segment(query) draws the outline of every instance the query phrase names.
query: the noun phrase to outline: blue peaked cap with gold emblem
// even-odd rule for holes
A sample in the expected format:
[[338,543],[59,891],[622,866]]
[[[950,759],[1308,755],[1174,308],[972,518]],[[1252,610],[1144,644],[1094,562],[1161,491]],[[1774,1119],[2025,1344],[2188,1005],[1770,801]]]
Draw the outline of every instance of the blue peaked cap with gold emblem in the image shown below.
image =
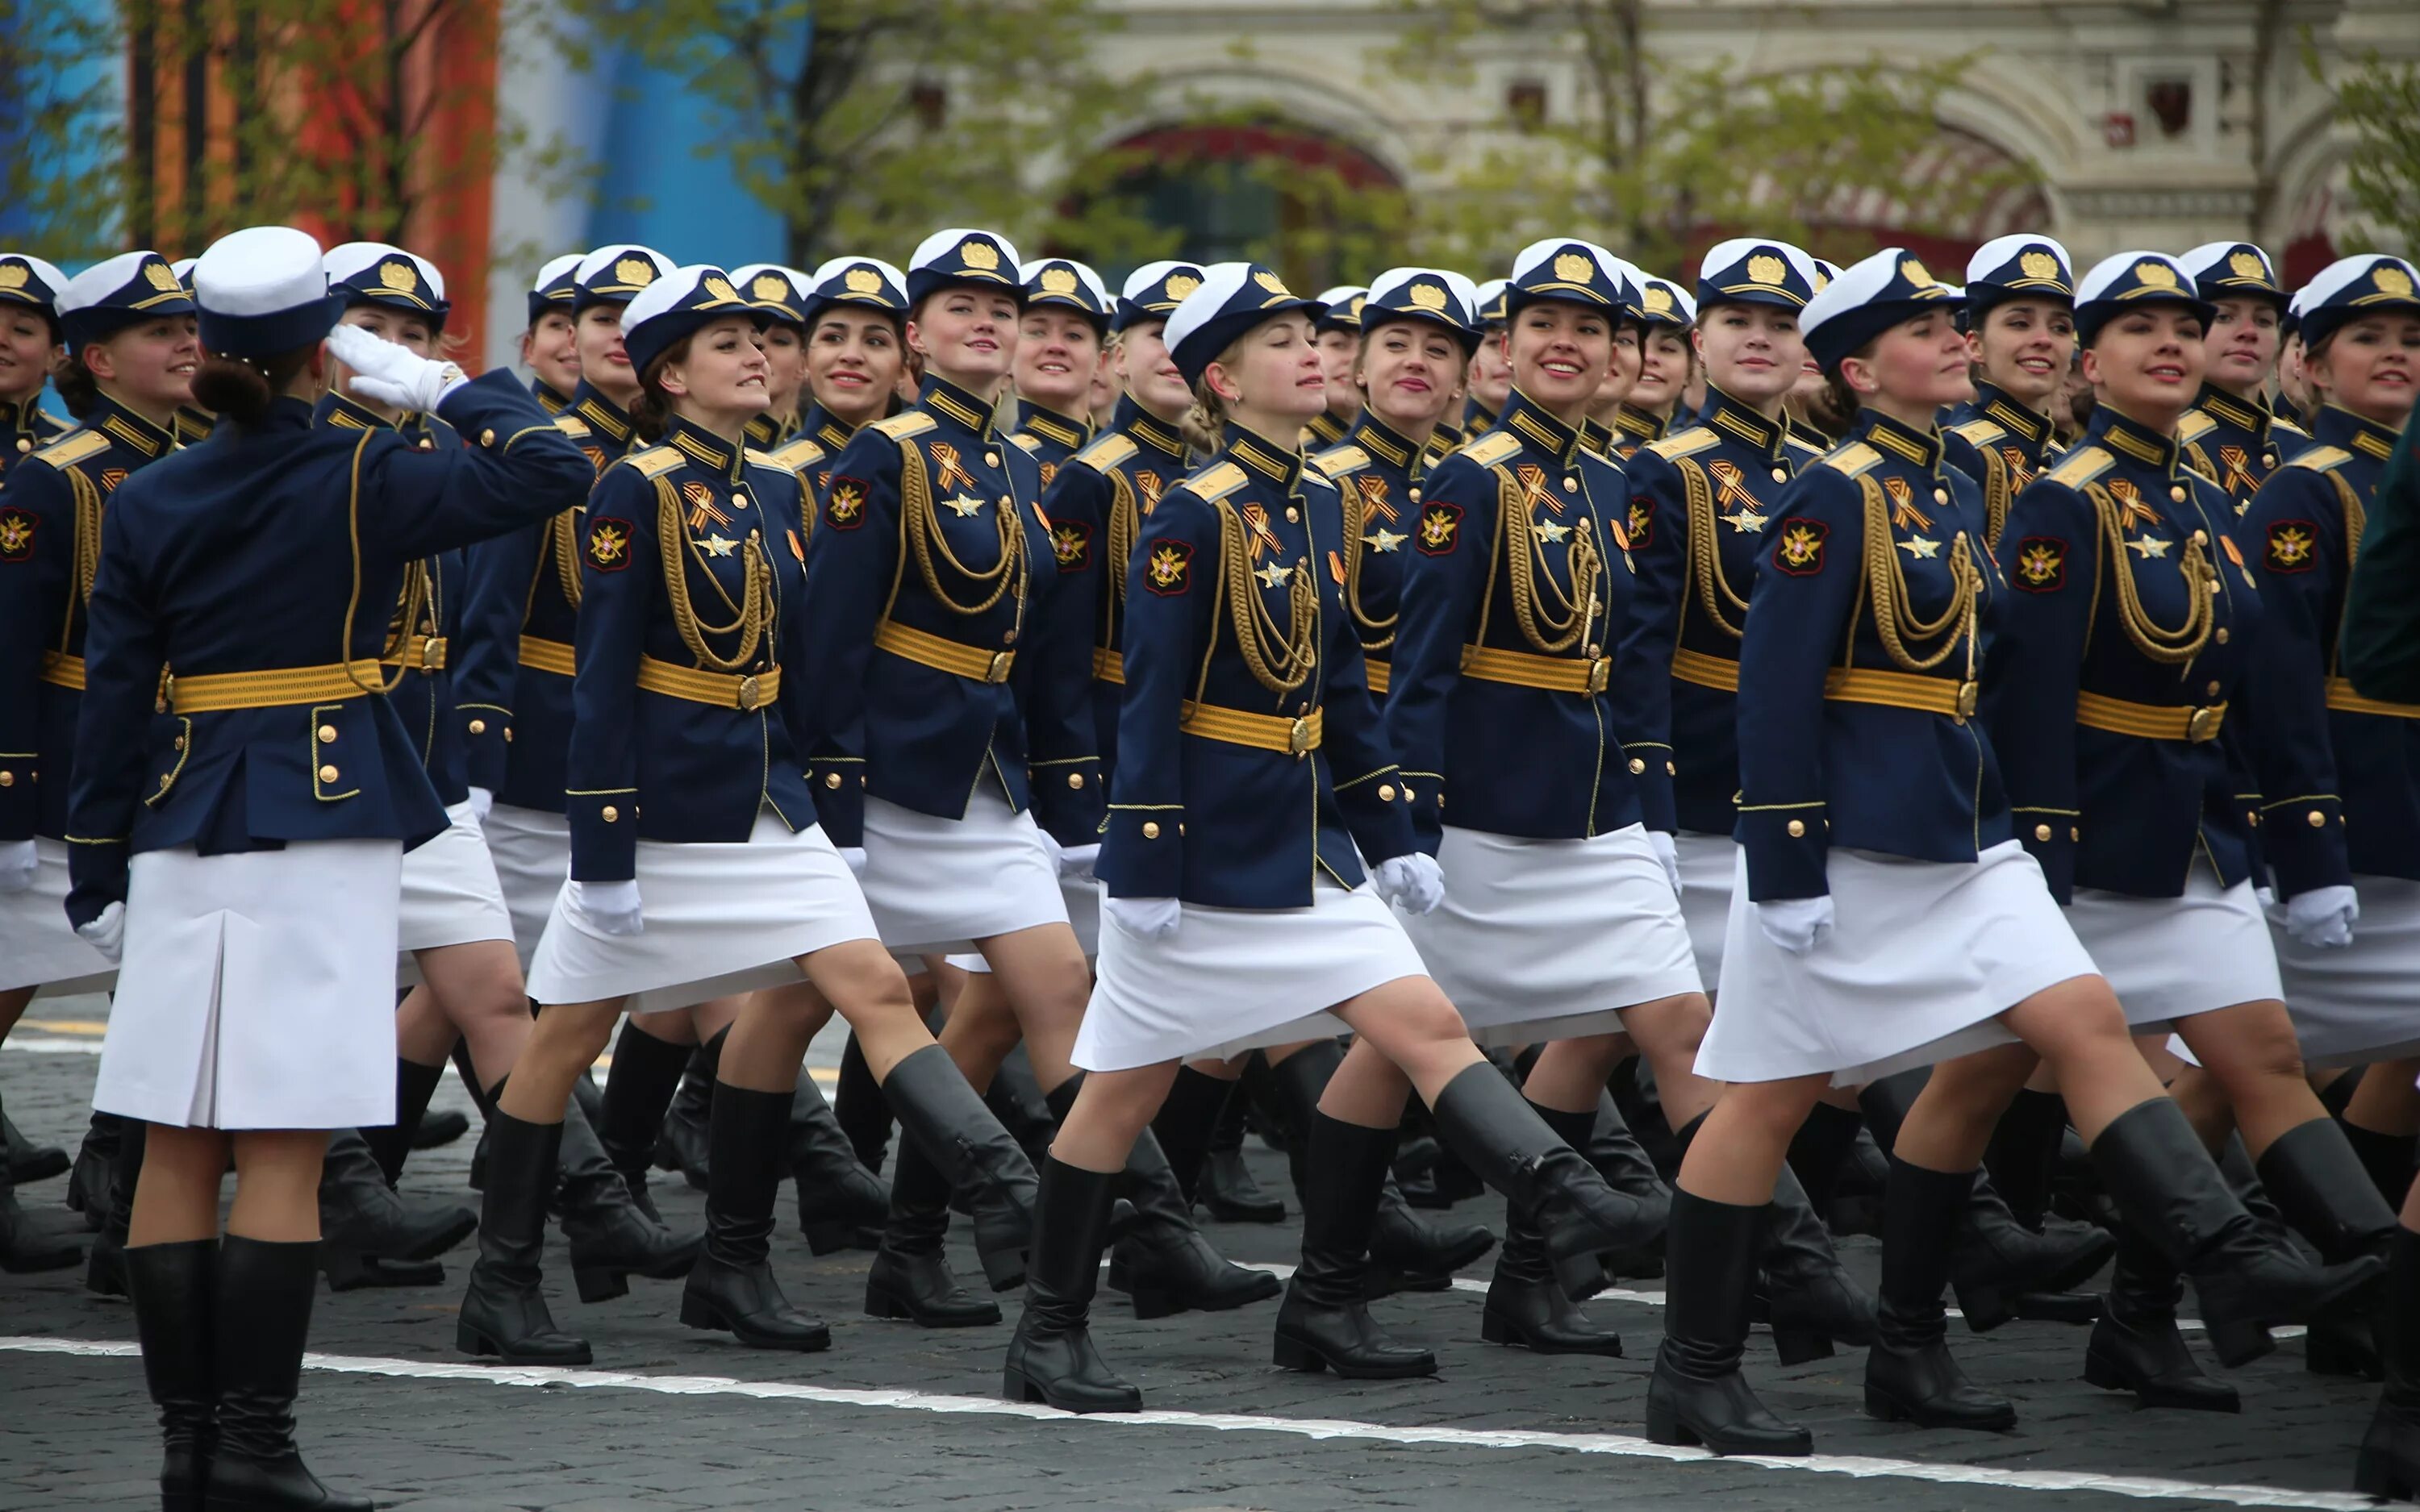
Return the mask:
[[1695,322],[1698,305],[1689,291],[1674,281],[1652,275],[1642,275],[1637,315],[1641,323],[1652,326],[1660,325],[1685,329]]
[[2213,303],[2226,299],[2250,298],[2268,301],[2282,312],[2290,297],[2281,285],[2270,256],[2257,245],[2240,241],[2213,241],[2194,248],[2175,259],[2192,280],[2201,299]]
[[1956,309],[1963,304],[1963,297],[1935,278],[1919,258],[1906,249],[1893,247],[1880,251],[1842,270],[1808,301],[1800,316],[1800,328],[1810,356],[1828,372],[1893,326],[1931,309]]
[[240,359],[273,357],[321,341],[342,316],[347,298],[330,289],[321,247],[309,234],[289,226],[255,226],[234,232],[212,243],[196,260],[191,273],[194,294],[187,307],[198,307],[198,336],[206,351]]
[[23,254],[0,254],[0,304],[29,305],[55,323],[57,316],[54,299],[69,281],[59,269],[45,260]]
[[1121,332],[1138,324],[1166,319],[1187,297],[1199,287],[1205,274],[1202,266],[1180,260],[1160,260],[1138,268],[1125,279],[1110,329]]
[[1098,273],[1086,264],[1063,258],[1050,257],[1026,262],[1019,270],[1026,308],[1040,306],[1070,309],[1084,316],[1099,332],[1105,332],[1111,317],[1113,301]]
[[1295,296],[1274,270],[1257,263],[1225,262],[1206,268],[1201,285],[1187,296],[1169,317],[1162,336],[1177,367],[1188,384],[1198,382],[1208,366],[1234,341],[1268,319],[1292,312],[1305,312],[1315,321],[1324,309],[1320,301]]
[[1446,270],[1417,267],[1400,267],[1381,272],[1367,290],[1358,325],[1366,335],[1388,324],[1409,321],[1442,327],[1461,346],[1466,357],[1476,350],[1482,337],[1468,298],[1476,289],[1460,287],[1468,281]]
[[1318,332],[1340,331],[1357,332],[1362,330],[1362,312],[1371,289],[1366,285],[1337,285],[1322,291],[1316,298],[1326,308],[1314,324]]
[[882,259],[852,255],[829,258],[808,277],[808,291],[802,306],[804,323],[812,326],[828,307],[836,304],[851,304],[876,310],[901,320],[908,306],[906,273]]
[[981,229],[953,228],[934,233],[918,245],[908,266],[906,293],[911,307],[938,289],[954,286],[970,286],[1003,293],[1022,303],[1021,263],[1016,248],[1004,238]]
[[715,266],[699,264],[678,268],[652,283],[624,306],[621,317],[625,349],[634,371],[644,375],[648,365],[680,341],[721,318],[744,316],[761,328],[768,314],[740,296],[729,273]]
[[1558,301],[1599,308],[1614,316],[1617,324],[1637,295],[1622,270],[1627,266],[1604,247],[1579,239],[1553,238],[1535,241],[1516,255],[1502,294],[1508,320],[1530,303]]
[[780,265],[761,263],[740,266],[730,270],[728,279],[745,301],[770,320],[803,327],[805,323],[803,285],[806,276]]
[[2420,271],[2403,258],[2382,255],[2362,255],[2340,259],[2319,271],[2296,297],[2301,328],[2306,347],[2323,342],[2348,324],[2366,315],[2392,312],[2420,316]]
[[2215,317],[2214,306],[2197,292],[2195,282],[2177,259],[2152,250],[2115,254],[2093,266],[2077,284],[2075,316],[2079,346],[2088,348],[2105,324],[2128,309],[2146,305],[2173,304],[2185,306],[2195,314],[2206,332]]
[[573,313],[576,316],[597,304],[627,304],[644,289],[675,271],[675,266],[660,253],[638,244],[613,244],[595,249],[582,257],[574,271]]
[[330,249],[323,260],[333,292],[344,295],[348,305],[374,304],[427,318],[435,331],[442,331],[450,307],[441,271],[428,261],[392,244],[374,241],[352,241]]
[[102,340],[128,326],[166,316],[195,313],[194,302],[166,259],[148,250],[122,254],[105,260],[67,281],[57,291],[54,303],[65,342],[71,353],[90,343]]
[[541,267],[526,295],[528,325],[534,327],[550,309],[559,309],[567,315],[572,314],[577,289],[577,272],[583,255],[575,253],[563,255],[550,260]]
[[1768,304],[1790,309],[1802,309],[1825,280],[1808,253],[1787,243],[1759,239],[1732,239],[1710,248],[1702,260],[1695,296],[1699,309],[1723,302]]
[[2071,308],[2074,301],[2074,284],[2070,255],[2058,241],[2035,234],[2014,234],[1988,240],[1970,257],[1965,271],[1965,293],[1970,319],[1978,318],[1997,304],[2019,300],[2038,300]]

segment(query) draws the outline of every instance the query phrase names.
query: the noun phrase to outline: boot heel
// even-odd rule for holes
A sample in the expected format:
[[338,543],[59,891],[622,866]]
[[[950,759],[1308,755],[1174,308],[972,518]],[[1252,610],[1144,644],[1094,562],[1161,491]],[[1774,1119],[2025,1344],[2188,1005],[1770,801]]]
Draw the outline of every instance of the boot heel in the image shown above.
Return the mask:
[[1149,1320],[1179,1315],[1189,1309],[1170,1293],[1146,1288],[1127,1289],[1138,1320]]
[[575,1268],[573,1273],[578,1296],[582,1303],[592,1304],[611,1301],[628,1294],[627,1273],[603,1268]]
[[2375,1458],[2365,1452],[2357,1459],[2353,1479],[2355,1491],[2388,1502],[2420,1500],[2420,1474],[2415,1474],[2410,1466],[2397,1466],[2383,1456]]
[[2382,1366],[2378,1353],[2360,1336],[2315,1324],[2304,1336],[2307,1373],[2372,1381],[2383,1380]]
[[978,1252],[989,1288],[995,1292],[1004,1292],[1025,1285],[1028,1251],[1021,1249],[1009,1253]]
[[2103,1359],[2100,1354],[2087,1350],[2082,1378],[2089,1384],[2097,1388],[2112,1391],[2133,1390],[2133,1383],[2116,1365]]
[[1834,1356],[1834,1341],[1826,1335],[1817,1332],[1791,1329],[1775,1329],[1773,1335],[1778,1361],[1785,1367]]
[[1327,1362],[1322,1353],[1300,1341],[1280,1335],[1274,1339],[1273,1363],[1281,1368],[1308,1373],[1322,1373],[1326,1367]]
[[1911,1414],[1889,1395],[1869,1385],[1864,1392],[1864,1407],[1868,1415],[1885,1423],[1891,1423],[1911,1420]]
[[2230,1367],[2238,1367],[2273,1351],[2275,1344],[2266,1326],[2255,1321],[2244,1320],[2224,1322],[2211,1321],[2206,1326],[2214,1350],[2223,1364]]
[[1668,1446],[1693,1446],[1702,1443],[1700,1436],[1677,1415],[1670,1407],[1659,1401],[1650,1400],[1645,1416],[1645,1433],[1649,1442]]
[[466,1320],[458,1321],[457,1337],[457,1351],[477,1358],[499,1357],[504,1351],[488,1335]]
[[850,1247],[859,1228],[859,1225],[847,1220],[826,1220],[801,1226],[812,1255],[819,1257]]
[[1483,1342],[1500,1345],[1525,1345],[1528,1341],[1494,1309],[1490,1308],[1482,1312],[1481,1335]]
[[332,1292],[340,1293],[373,1286],[367,1258],[358,1251],[332,1247],[323,1244],[320,1257],[321,1266]]
[[1003,1369],[1001,1396],[1010,1402],[1046,1404],[1047,1400],[1042,1392],[1020,1371],[1012,1366]]
[[899,1319],[913,1320],[913,1312],[885,1290],[869,1285],[866,1294],[864,1308],[869,1317],[880,1319]]
[[1979,1288],[1970,1290],[1958,1290],[1957,1298],[1968,1330],[1978,1335],[1993,1331],[2012,1320],[2015,1315],[2004,1294],[1995,1288]]
[[679,1321],[686,1327],[705,1331],[734,1333],[733,1326],[717,1307],[704,1298],[685,1290],[679,1312]]

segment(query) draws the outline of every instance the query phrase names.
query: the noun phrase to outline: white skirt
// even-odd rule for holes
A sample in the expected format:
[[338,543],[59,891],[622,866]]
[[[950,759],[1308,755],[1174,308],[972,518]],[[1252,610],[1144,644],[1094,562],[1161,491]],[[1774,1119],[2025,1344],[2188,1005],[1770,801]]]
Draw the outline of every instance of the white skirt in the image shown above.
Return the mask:
[[875,927],[849,868],[818,825],[795,834],[769,810],[760,810],[744,842],[637,842],[635,871],[644,926],[636,937],[606,936],[570,914],[559,896],[529,970],[528,993],[542,1005],[624,999],[627,1012],[660,1011],[801,980],[796,958],[848,940],[876,938]]
[[2350,947],[2322,949],[2296,942],[2285,928],[2286,907],[2281,903],[2266,910],[2287,1004],[2307,1065],[2351,1065],[2420,1055],[2420,881],[2364,875],[2353,878],[2361,911]]
[[132,858],[123,957],[101,1057],[93,1104],[101,1111],[174,1126],[225,1129],[326,1129],[391,1123],[395,1118],[395,960],[403,852],[396,840],[290,842],[285,849],[200,857],[191,849],[147,852]]
[[[1062,877],[1060,887],[1068,919],[1088,962],[1096,960],[1099,949],[1100,913],[1097,885],[1093,882],[1078,882]],[[946,964],[972,974],[987,974],[991,969],[987,960],[978,950],[947,955]]]
[[1682,882],[1681,903],[1702,988],[1711,995],[1718,991],[1724,937],[1727,930],[1738,846],[1730,837],[1683,830],[1675,836]]
[[37,867],[30,888],[0,894],[0,992],[30,986],[38,989],[36,996],[105,991],[116,978],[116,967],[74,933],[64,908],[70,887],[68,850],[63,842],[44,837],[35,838]]
[[420,979],[410,952],[479,941],[515,939],[512,918],[480,825],[469,801],[448,807],[449,828],[404,856],[399,932],[398,985],[411,985]]
[[1767,939],[1753,916],[1743,854],[1736,862],[1733,903],[1725,941],[1726,988],[1695,1065],[1699,1075],[1722,1081],[1761,1082],[1829,1072],[1835,1086],[1849,1086],[2015,1041],[1996,1016],[2048,986],[2096,972],[2094,964],[2071,932],[2033,857],[2014,840],[1988,848],[1975,863],[1942,863],[1839,848],[1830,851],[1826,872],[1837,916],[1834,931],[1805,956],[1793,956]]
[[925,814],[876,798],[864,799],[863,836],[868,863],[859,882],[883,944],[901,958],[970,952],[975,940],[1068,919],[1057,875],[1031,813],[1012,810],[1002,795],[979,788],[961,821]]
[[1087,1071],[1117,1071],[1202,1057],[1229,1057],[1249,1049],[1346,1033],[1345,1026],[1324,1011],[1392,980],[1426,975],[1419,955],[1392,912],[1368,883],[1348,891],[1323,879],[1309,908],[1248,910],[1183,903],[1179,929],[1169,938],[1146,941],[1127,933],[1104,909],[1097,979],[1072,1054],[1073,1064]]
[[1436,856],[1446,882],[1443,904],[1426,916],[1405,918],[1403,927],[1481,1045],[1509,1045],[1620,1031],[1621,1009],[1701,989],[1679,901],[1642,825],[1635,825],[1582,841],[1522,839],[1447,825]]
[[526,974],[569,872],[570,845],[567,819],[562,814],[498,803],[492,806],[483,824],[484,839],[509,913],[511,933]]
[[2071,926],[2119,998],[2129,1026],[2137,1033],[2149,1032],[2185,1017],[2283,995],[2276,954],[2249,880],[2224,888],[2207,868],[2195,867],[2180,898],[2145,898],[2078,887],[2067,913]]

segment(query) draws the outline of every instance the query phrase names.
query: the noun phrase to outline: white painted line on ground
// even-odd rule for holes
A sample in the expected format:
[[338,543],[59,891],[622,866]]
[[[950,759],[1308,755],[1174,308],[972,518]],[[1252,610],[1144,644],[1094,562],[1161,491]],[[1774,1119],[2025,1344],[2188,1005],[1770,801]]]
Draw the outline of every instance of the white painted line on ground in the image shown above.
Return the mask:
[[[1665,1446],[1628,1435],[1403,1427],[1349,1420],[1167,1412],[1080,1416],[1002,1400],[902,1390],[818,1386],[703,1376],[654,1376],[581,1368],[490,1367],[451,1363],[309,1353],[303,1359],[310,1369],[337,1373],[528,1388],[625,1389],[677,1396],[726,1396],[935,1413],[1039,1419],[1099,1428],[1154,1427],[1278,1433],[1311,1440],[1349,1440],[1479,1450],[1543,1449],[1678,1462],[1713,1460],[1705,1450]],[[1804,1458],[1734,1458],[1729,1463],[1762,1469],[2044,1492],[2096,1492],[2137,1499],[2169,1499],[2247,1507],[2309,1508],[2338,1512],[2368,1512],[2378,1504],[2356,1494],[2075,1472],[2023,1471],[1957,1463],[1820,1455]],[[0,1335],[0,1351],[93,1358],[127,1358],[140,1354],[134,1343]]]

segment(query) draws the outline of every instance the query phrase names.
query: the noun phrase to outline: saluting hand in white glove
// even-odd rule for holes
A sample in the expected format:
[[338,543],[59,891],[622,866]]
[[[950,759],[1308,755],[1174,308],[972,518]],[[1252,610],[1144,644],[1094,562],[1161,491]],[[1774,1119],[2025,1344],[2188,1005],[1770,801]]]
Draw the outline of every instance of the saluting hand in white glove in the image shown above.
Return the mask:
[[353,373],[352,390],[361,396],[410,411],[434,412],[443,398],[469,379],[458,365],[425,358],[356,326],[338,324],[325,340],[329,352]]

